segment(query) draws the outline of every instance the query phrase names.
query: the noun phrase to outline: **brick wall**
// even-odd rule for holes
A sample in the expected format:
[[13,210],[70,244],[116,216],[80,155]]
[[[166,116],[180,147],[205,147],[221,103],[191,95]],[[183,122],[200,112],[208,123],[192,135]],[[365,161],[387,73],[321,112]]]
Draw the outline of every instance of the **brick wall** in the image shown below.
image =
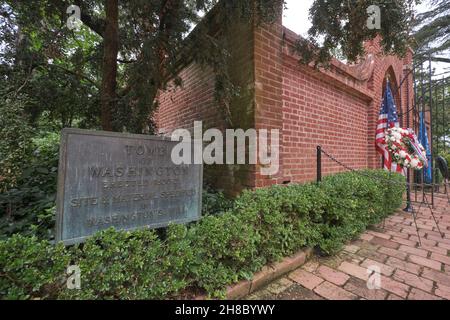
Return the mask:
[[[283,173],[286,180],[297,182],[314,180],[316,176],[316,150],[317,144],[341,161],[350,166],[358,169],[367,167],[367,132],[368,110],[367,103],[361,98],[341,89],[336,88],[332,82],[327,82],[308,73],[298,66],[297,60],[286,58],[284,64],[283,87],[283,156],[284,160]],[[323,156],[322,173],[327,174],[338,172],[344,169]]]
[[[160,93],[160,108],[156,116],[156,122],[161,132],[168,133],[177,128],[192,128],[194,120],[204,120],[206,127],[233,128],[279,129],[280,133],[280,172],[272,176],[261,176],[259,166],[216,166],[207,168],[205,177],[216,186],[226,189],[231,193],[236,193],[245,188],[251,188],[291,182],[302,182],[314,180],[316,171],[316,146],[320,145],[341,161],[354,168],[377,168],[381,166],[380,156],[375,152],[375,131],[386,75],[389,76],[400,113],[413,105],[412,75],[408,73],[407,66],[411,64],[412,56],[411,51],[403,58],[380,55],[379,39],[366,43],[367,59],[357,65],[348,65],[333,59],[330,69],[317,69],[297,63],[299,58],[292,50],[297,35],[281,25],[281,13],[277,22],[270,25],[249,26],[240,23],[226,36],[230,44],[229,72],[233,83],[241,88],[241,95],[230,103],[231,123],[226,122],[220,108],[214,100],[214,76],[211,70],[191,63],[180,72],[184,87]],[[323,158],[323,174],[332,174],[343,170],[339,165]],[[402,80],[401,90],[396,89]],[[403,125],[407,124],[405,115]]]
[[[275,183],[298,182],[313,181],[316,177],[316,148],[319,144],[325,150],[347,165],[357,169],[368,168],[377,168],[381,166],[380,156],[375,152],[375,131],[386,77],[388,74],[400,114],[406,110],[407,100],[412,107],[412,75],[405,70],[412,60],[411,51],[402,59],[392,56],[382,56],[378,38],[366,44],[367,54],[371,54],[373,58],[372,64],[362,63],[350,66],[334,59],[329,69],[316,70],[310,66],[303,66],[298,63],[299,57],[291,50],[298,35],[278,24],[259,28],[255,30],[256,83],[263,93],[262,103],[256,95],[257,108],[257,127],[282,128],[281,156],[281,171],[277,177],[257,177],[257,187]],[[322,165],[322,173],[326,175],[346,170],[323,156]],[[281,99],[279,99],[280,88],[278,80],[281,73]],[[406,115],[401,121],[406,126]],[[404,81],[399,90],[400,81]],[[281,108],[281,126],[279,119]],[[413,125],[411,117],[409,126]],[[263,58],[258,57],[261,51]],[[262,109],[264,114],[258,113]],[[259,68],[265,71],[258,72]]]
[[[240,92],[239,96],[234,96],[227,106],[219,104],[214,96],[216,79],[212,69],[206,66],[202,66],[195,62],[190,62],[180,71],[179,75],[182,80],[182,87],[176,87],[170,84],[171,89],[159,93],[159,108],[155,116],[155,120],[159,133],[169,135],[173,130],[181,128],[193,130],[194,121],[203,121],[203,132],[209,128],[228,129],[241,129],[255,128],[254,103],[255,90],[253,45],[254,41],[253,27],[245,23],[236,23],[227,34],[218,36],[222,40],[227,42],[230,55],[228,59],[228,74],[232,83]],[[205,166],[205,182],[216,188],[226,190],[229,194],[234,195],[245,189],[255,187],[254,165],[224,165]]]
[[[278,21],[271,25],[261,25],[255,28],[254,32],[255,36],[254,46],[255,68],[255,111],[256,129],[279,130],[280,138],[280,150],[283,149],[283,91],[283,63],[282,40],[283,28],[280,13]],[[255,178],[257,187],[263,187],[283,182],[283,152],[281,152],[279,161],[280,165],[280,170],[278,174],[271,176],[261,175],[260,167],[256,166]]]
[[218,112],[217,107],[214,102],[214,75],[210,68],[200,66],[199,64],[191,63],[181,71],[179,75],[183,82],[183,87],[177,87],[171,86],[170,90],[160,93],[159,100],[160,107],[155,117],[159,134],[169,134],[175,129],[180,128],[193,129],[194,121],[203,121],[213,127],[222,126],[223,120],[223,116]]

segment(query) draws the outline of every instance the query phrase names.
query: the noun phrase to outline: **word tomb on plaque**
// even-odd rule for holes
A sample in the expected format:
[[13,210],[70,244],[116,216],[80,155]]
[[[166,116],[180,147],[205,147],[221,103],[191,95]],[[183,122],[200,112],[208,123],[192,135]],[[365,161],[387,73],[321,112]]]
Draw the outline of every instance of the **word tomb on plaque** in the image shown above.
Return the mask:
[[186,223],[200,219],[201,215],[202,175],[203,165],[174,165],[171,159],[172,149],[179,143],[160,137],[92,131],[76,129],[63,129],[61,139],[58,181],[56,239],[68,245],[81,242],[94,233],[112,227],[122,230],[132,230],[144,227],[155,228],[164,227],[172,223]]

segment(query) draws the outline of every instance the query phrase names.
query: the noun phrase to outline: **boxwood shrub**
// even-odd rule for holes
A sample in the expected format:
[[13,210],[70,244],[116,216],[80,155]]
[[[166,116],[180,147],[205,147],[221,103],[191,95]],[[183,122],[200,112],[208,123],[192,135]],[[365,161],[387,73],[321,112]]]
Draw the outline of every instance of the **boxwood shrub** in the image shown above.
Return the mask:
[[[235,201],[228,211],[218,215],[207,216],[197,223],[189,225],[172,225],[167,229],[166,236],[163,240],[152,229],[133,232],[121,232],[111,229],[98,233],[80,245],[69,247],[19,235],[15,235],[0,243],[0,296],[5,299],[165,299],[189,296],[189,292],[205,291],[212,297],[223,297],[225,286],[243,279],[249,279],[266,264],[276,261],[305,247],[315,248],[319,254],[333,254],[345,243],[359,235],[368,226],[378,222],[393,212],[401,205],[404,188],[404,177],[377,170],[355,173],[344,173],[327,177],[319,184],[312,183],[303,185],[275,186],[269,188],[243,192]],[[81,290],[70,290],[66,288],[66,270],[68,265],[78,265],[81,270]]]

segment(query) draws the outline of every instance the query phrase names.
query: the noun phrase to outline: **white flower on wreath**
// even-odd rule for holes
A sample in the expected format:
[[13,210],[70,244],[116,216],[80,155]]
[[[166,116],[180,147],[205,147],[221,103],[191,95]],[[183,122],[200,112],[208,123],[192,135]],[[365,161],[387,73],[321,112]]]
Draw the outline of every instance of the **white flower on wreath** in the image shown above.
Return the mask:
[[401,158],[406,158],[407,154],[404,150],[401,150],[399,154]]
[[411,166],[412,168],[416,168],[418,167],[419,161],[415,158],[411,160]]

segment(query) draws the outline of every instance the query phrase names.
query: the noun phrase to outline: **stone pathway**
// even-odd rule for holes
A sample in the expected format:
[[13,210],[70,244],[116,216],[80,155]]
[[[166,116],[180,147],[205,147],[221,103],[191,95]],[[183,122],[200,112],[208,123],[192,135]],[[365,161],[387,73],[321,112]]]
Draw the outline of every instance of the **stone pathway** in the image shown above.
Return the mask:
[[[429,210],[422,207],[417,218],[417,223],[423,246],[419,246],[417,233],[412,215],[399,211],[385,220],[384,228],[381,224],[366,231],[359,239],[348,244],[341,252],[334,256],[321,258],[315,257],[308,261],[305,265],[286,276],[270,284],[265,288],[250,295],[247,299],[256,300],[312,300],[325,299],[352,300],[357,299],[384,300],[413,299],[411,300],[450,299],[450,206],[445,198],[440,197],[436,199],[435,215],[438,221],[439,226],[445,237],[441,238]],[[371,290],[367,288],[368,270],[372,265],[380,268],[381,289]]]

